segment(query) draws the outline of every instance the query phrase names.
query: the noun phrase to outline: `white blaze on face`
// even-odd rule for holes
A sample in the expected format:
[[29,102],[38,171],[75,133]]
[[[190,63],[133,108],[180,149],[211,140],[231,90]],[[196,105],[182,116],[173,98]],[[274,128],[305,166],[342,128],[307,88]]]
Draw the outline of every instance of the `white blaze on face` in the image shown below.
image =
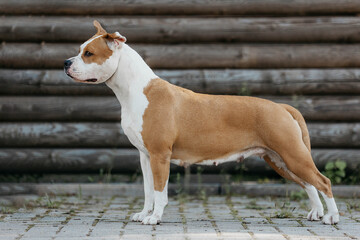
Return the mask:
[[95,40],[103,36],[104,35],[99,35],[99,36],[92,38],[83,43],[80,47],[80,51],[78,56],[82,56],[80,55],[84,54],[84,50],[86,46]]
[[[79,54],[75,57],[71,58],[72,64],[68,72],[74,80],[82,82],[91,83],[95,84],[104,82],[110,78],[113,75],[117,68],[120,55],[120,51],[121,47],[113,42],[117,40],[110,40],[108,43],[104,43],[109,40],[103,41],[98,39],[104,36],[102,35],[90,39],[81,45]],[[91,49],[92,56],[88,57],[84,55],[87,49]]]

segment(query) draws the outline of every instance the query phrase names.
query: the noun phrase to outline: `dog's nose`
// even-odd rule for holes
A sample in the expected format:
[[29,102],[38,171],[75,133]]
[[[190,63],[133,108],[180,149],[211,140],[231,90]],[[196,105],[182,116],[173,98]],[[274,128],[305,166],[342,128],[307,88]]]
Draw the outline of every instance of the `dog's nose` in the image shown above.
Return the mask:
[[67,69],[71,66],[72,62],[71,60],[65,60],[64,63],[64,68]]

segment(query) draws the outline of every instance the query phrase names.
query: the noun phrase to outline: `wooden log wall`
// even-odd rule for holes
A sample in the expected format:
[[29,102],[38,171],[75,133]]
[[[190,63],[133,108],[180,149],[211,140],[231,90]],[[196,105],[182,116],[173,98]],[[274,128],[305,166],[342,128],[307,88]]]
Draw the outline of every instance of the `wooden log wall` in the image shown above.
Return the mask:
[[155,0],[151,1],[143,0],[122,1],[110,0],[99,0],[90,2],[78,0],[65,0],[60,2],[56,0],[34,0],[30,1],[24,0],[9,1],[5,0],[0,0],[0,14],[19,15],[35,14],[38,15],[105,15],[170,15],[218,15],[222,16],[231,15],[283,15],[287,16],[298,15],[332,15],[341,14],[346,15],[350,14],[357,15],[360,11],[360,3],[356,0],[318,0],[315,2],[311,0],[295,0],[291,1],[275,0],[260,0],[256,1],[248,0],[191,0],[187,1],[165,0]]
[[[128,44],[138,51],[159,76],[174,84],[202,93],[259,96],[276,102],[290,104],[300,110],[308,123],[312,144],[312,155],[319,168],[323,169],[326,162],[341,159],[347,162],[349,169],[357,170],[360,166],[360,46],[360,17],[360,0],[295,0],[291,1],[275,0],[193,0],[189,1],[159,0],[152,1],[140,0],[127,1],[101,0],[96,1],[68,0],[61,1],[49,0],[0,0],[0,119],[0,173],[73,173],[98,172],[100,168],[120,173],[132,173],[139,170],[139,156],[122,131],[120,123],[121,108],[113,94],[104,84],[94,86],[76,83],[66,76],[62,70],[63,60],[78,53],[79,45],[95,33],[92,22],[96,18],[109,31],[118,31],[128,38]],[[253,172],[273,171],[260,159],[252,158],[244,162],[247,169]],[[231,163],[220,167],[206,167],[204,172],[218,172],[222,169],[234,173],[236,168]],[[172,166],[172,171],[183,171],[180,167]]]
[[[216,44],[212,43],[206,44],[182,44],[174,45],[166,44],[162,45],[148,44],[133,44],[129,43],[144,59],[152,68],[173,69],[206,68],[240,68],[245,69],[254,68],[256,69],[265,68],[351,68],[360,67],[360,60],[357,54],[360,48],[360,44],[351,44],[347,45],[339,44],[322,44],[318,45],[314,44],[273,44],[269,45],[259,44]],[[70,56],[74,56],[78,54],[79,44],[63,43],[64,44],[54,43],[4,43],[0,48],[0,65],[6,68],[16,68],[20,69],[27,68],[36,69],[59,68],[63,67],[64,59]]]

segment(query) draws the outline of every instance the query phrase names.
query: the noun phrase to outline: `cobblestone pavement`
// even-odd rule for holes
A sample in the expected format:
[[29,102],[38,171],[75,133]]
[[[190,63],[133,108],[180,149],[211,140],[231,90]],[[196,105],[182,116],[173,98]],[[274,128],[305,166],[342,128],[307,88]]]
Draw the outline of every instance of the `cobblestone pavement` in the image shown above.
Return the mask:
[[307,200],[293,201],[286,198],[258,198],[236,197],[227,198],[219,196],[209,197],[203,200],[190,197],[184,198],[171,198],[167,207],[161,224],[155,226],[141,225],[141,223],[129,221],[131,214],[141,210],[143,201],[139,198],[109,197],[87,197],[75,196],[47,197],[34,197],[26,202],[26,206],[16,210],[4,207],[0,216],[0,240],[15,239],[27,240],[62,239],[143,239],[183,239],[187,240],[194,239],[299,239],[360,239],[360,200],[348,199],[339,199],[338,204],[342,216],[339,224],[335,226],[324,225],[319,222],[310,222],[305,219],[307,212]]

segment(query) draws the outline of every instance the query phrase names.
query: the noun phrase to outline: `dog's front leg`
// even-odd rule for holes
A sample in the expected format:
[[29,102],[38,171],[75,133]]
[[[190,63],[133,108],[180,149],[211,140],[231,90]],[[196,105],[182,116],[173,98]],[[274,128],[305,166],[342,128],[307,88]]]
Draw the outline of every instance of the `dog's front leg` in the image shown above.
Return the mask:
[[154,192],[153,177],[150,164],[150,160],[148,156],[140,151],[140,160],[143,177],[144,183],[144,188],[145,198],[144,207],[142,211],[133,215],[132,220],[133,221],[143,221],[145,217],[149,216],[152,212],[154,203]]
[[170,167],[170,158],[171,154],[167,153],[163,154],[150,154],[150,163],[154,181],[154,202],[155,204],[153,214],[144,218],[142,222],[144,224],[157,224],[161,222],[162,217],[164,209],[168,202],[168,194],[167,190]]

